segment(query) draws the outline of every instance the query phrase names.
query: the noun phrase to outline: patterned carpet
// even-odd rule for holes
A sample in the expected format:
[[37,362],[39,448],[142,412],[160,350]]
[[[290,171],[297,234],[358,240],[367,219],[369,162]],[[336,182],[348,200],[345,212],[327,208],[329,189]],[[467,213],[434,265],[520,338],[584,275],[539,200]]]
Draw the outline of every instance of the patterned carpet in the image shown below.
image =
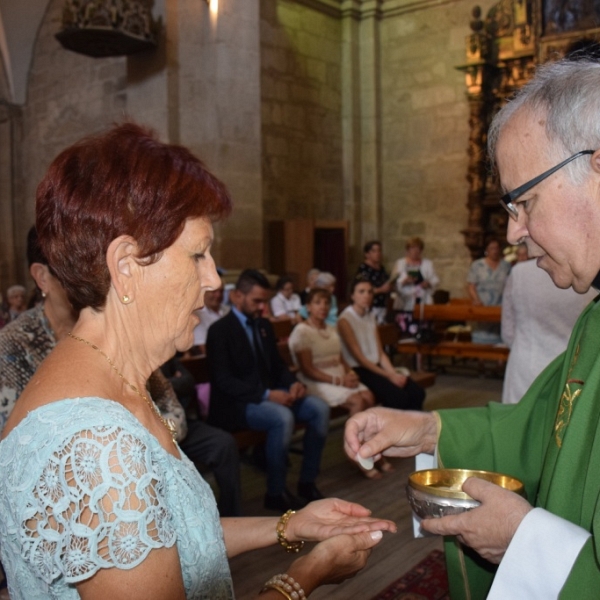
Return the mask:
[[415,566],[392,584],[371,599],[373,600],[449,600],[447,576],[444,555],[441,550],[434,550]]

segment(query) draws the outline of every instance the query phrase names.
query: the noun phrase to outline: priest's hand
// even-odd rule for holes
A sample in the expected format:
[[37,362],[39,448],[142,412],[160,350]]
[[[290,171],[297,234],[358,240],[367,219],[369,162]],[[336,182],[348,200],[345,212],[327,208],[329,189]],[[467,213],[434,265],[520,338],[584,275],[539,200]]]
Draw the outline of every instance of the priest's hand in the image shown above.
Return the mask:
[[472,477],[464,482],[462,489],[473,498],[481,502],[480,506],[461,514],[437,519],[426,519],[421,522],[422,529],[433,534],[448,535],[455,535],[460,542],[471,547],[489,562],[497,564],[501,561],[521,521],[533,507],[522,497],[485,480]]
[[346,423],[344,444],[346,452],[351,459],[355,459],[359,455],[364,458],[372,457],[376,461],[383,455],[387,456],[408,457],[424,452],[433,454],[438,438],[438,420],[434,413],[417,411],[406,411],[377,407],[359,413],[350,418]]

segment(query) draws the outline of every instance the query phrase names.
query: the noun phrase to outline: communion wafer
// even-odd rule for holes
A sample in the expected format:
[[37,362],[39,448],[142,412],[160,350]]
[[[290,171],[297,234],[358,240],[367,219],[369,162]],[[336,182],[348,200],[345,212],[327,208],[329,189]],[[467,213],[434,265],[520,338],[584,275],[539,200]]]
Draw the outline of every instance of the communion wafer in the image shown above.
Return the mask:
[[356,457],[357,462],[359,463],[362,468],[366,470],[370,470],[374,468],[374,462],[372,457],[365,458],[357,454]]

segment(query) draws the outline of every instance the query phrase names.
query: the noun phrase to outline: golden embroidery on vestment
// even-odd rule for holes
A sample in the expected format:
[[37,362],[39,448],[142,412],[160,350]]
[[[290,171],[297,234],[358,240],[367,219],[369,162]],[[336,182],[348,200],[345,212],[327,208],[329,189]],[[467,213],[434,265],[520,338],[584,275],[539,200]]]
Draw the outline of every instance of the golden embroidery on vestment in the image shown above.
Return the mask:
[[571,386],[574,385],[584,386],[584,381],[570,378],[571,373],[577,361],[579,354],[579,344],[576,349],[569,369],[567,381],[563,392],[560,401],[555,421],[554,429],[555,441],[558,447],[561,448],[565,430],[569,424],[573,409],[573,406],[576,400],[582,392],[582,388],[572,389]]

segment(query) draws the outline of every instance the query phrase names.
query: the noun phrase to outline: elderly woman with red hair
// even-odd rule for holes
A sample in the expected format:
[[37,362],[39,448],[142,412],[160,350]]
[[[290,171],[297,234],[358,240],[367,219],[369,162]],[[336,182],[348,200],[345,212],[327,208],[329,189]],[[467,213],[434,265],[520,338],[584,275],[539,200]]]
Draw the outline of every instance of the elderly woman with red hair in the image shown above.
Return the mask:
[[287,573],[273,577],[259,595],[266,600],[280,598],[302,585],[308,594],[320,584],[348,578],[364,565],[370,549],[392,523],[369,518],[367,509],[335,499],[318,501],[292,516],[220,520],[210,488],[175,444],[171,424],[161,416],[145,388],[149,375],[176,352],[189,349],[205,292],[221,285],[210,252],[213,239],[212,222],[230,213],[231,201],[225,188],[187,149],[158,142],[149,132],[133,124],[125,124],[71,146],[55,159],[37,191],[37,228],[42,249],[74,308],[81,313],[76,324],[37,370],[9,416],[0,443],[0,549],[11,598],[32,600],[44,598],[118,598],[156,600],[192,598],[230,599],[234,597],[227,557],[279,542],[288,549],[299,548],[304,540],[321,542],[307,555],[293,562]]

